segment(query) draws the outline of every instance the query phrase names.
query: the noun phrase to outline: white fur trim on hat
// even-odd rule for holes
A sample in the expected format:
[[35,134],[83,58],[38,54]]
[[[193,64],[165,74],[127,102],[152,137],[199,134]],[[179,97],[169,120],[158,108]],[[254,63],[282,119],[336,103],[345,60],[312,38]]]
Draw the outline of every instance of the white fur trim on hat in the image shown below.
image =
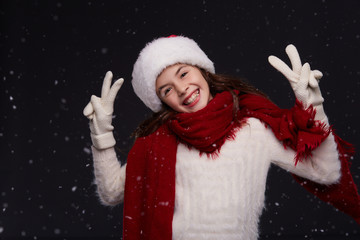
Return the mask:
[[204,69],[209,72],[215,73],[214,64],[200,48],[196,42],[186,37],[180,36],[174,36],[166,38],[158,38],[147,44],[143,50],[141,51],[137,60],[134,65],[132,76],[132,85],[136,94],[144,103],[148,107],[154,112],[160,111],[162,104],[156,93],[156,80],[158,76],[165,68],[174,64],[181,63],[197,66]]

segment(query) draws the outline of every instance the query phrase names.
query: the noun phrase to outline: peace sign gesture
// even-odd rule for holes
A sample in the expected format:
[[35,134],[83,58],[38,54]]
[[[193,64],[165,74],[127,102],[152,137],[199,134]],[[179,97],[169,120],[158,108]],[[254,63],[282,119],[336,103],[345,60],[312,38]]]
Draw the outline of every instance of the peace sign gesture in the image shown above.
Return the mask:
[[112,121],[113,107],[116,96],[124,81],[122,78],[119,79],[111,86],[112,79],[113,75],[111,71],[108,71],[105,76],[104,79],[101,92],[101,96],[100,98],[94,95],[91,96],[91,100],[84,109],[83,113],[90,121],[90,127],[93,144],[96,148],[101,149],[111,147],[115,145],[115,140],[113,136],[112,130],[115,128],[111,125]]
[[316,70],[310,70],[310,64],[306,63],[302,65],[300,57],[297,50],[294,45],[289,44],[285,49],[288,56],[292,66],[292,70],[288,65],[278,58],[274,56],[269,56],[268,60],[271,65],[280,72],[288,79],[297,99],[303,103],[307,108],[311,105],[316,106],[321,104],[324,100],[321,94],[318,82],[323,75],[320,71]]

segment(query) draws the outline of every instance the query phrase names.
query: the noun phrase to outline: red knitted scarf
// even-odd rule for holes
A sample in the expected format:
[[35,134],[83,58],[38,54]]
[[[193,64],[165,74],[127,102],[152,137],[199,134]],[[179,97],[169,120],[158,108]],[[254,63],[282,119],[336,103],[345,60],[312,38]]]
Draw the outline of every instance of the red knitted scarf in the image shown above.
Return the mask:
[[[124,227],[123,236],[124,240],[135,239],[172,239],[172,220],[174,211],[175,193],[175,170],[177,143],[181,142],[198,149],[201,153],[205,153],[214,157],[219,153],[224,142],[233,138],[235,133],[249,117],[255,117],[271,128],[277,139],[283,142],[285,148],[290,147],[297,152],[294,164],[305,159],[329,134],[332,129],[325,128],[324,124],[314,121],[315,111],[312,107],[305,111],[301,103],[297,101],[295,106],[291,109],[281,109],[264,97],[248,94],[238,96],[240,109],[237,114],[238,121],[233,120],[233,98],[229,92],[224,92],[216,95],[212,101],[203,109],[194,113],[180,113],[161,127],[154,133],[146,137],[137,139],[128,156],[126,176],[124,207]],[[348,160],[353,153],[352,147],[335,135],[342,164],[342,177],[340,183],[329,186],[320,185],[294,176],[304,187],[324,201],[331,203],[337,208],[352,216],[359,222],[360,216],[360,198],[349,170]]]

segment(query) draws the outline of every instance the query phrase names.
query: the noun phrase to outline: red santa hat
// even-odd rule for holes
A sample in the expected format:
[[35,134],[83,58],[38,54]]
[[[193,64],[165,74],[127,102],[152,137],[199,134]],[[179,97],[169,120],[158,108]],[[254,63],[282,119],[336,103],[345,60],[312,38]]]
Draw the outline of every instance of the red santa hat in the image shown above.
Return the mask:
[[148,43],[140,53],[137,60],[134,65],[132,76],[132,85],[136,94],[144,103],[148,107],[154,112],[160,111],[162,104],[156,93],[156,80],[160,73],[167,67],[178,63],[182,63],[200,67],[211,73],[215,73],[214,64],[200,48],[198,44],[193,40],[183,36],[170,35],[172,36],[155,39]]

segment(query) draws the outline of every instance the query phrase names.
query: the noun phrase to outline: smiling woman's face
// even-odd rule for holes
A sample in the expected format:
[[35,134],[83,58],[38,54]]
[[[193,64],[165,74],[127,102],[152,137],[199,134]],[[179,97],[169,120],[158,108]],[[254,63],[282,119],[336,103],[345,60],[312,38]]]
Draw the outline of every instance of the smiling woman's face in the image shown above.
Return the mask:
[[176,64],[166,68],[158,77],[156,81],[156,93],[161,100],[175,111],[185,113],[195,112],[205,107],[212,98],[208,84],[202,75],[199,69],[193,66],[184,64]]

